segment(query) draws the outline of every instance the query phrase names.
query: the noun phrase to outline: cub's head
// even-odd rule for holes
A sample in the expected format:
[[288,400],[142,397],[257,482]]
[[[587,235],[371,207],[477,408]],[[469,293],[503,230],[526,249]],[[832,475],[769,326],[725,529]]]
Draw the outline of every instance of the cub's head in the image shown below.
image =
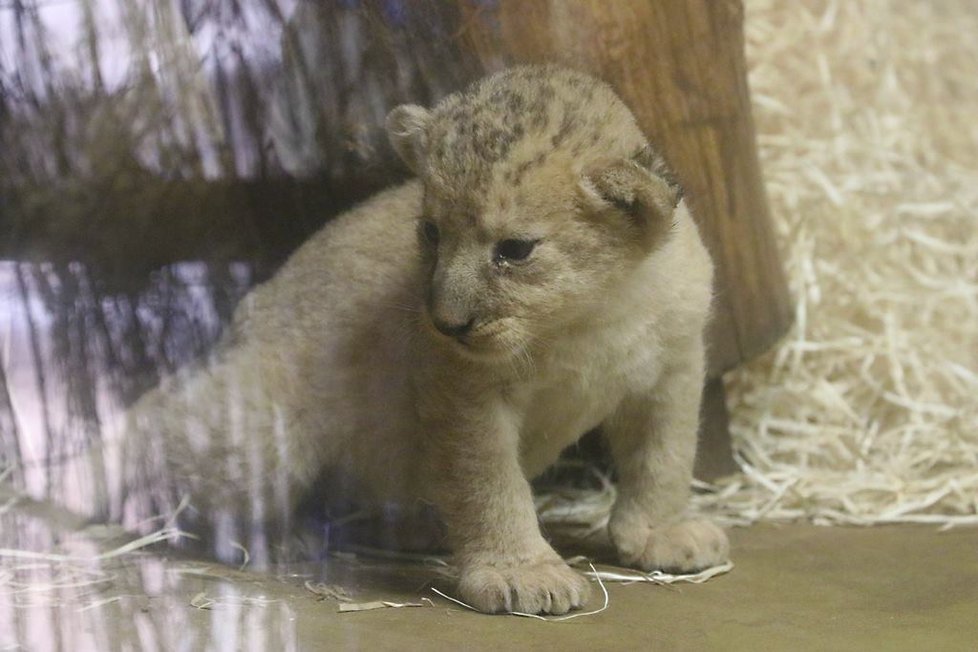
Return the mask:
[[553,67],[521,67],[490,76],[463,92],[448,97],[431,110],[409,104],[394,109],[387,118],[387,132],[396,151],[422,181],[423,203],[416,230],[426,271],[426,308],[429,324],[472,356],[501,358],[519,355],[563,330],[599,313],[631,271],[667,240],[681,192],[662,160],[647,144],[628,109],[606,84],[580,73]]

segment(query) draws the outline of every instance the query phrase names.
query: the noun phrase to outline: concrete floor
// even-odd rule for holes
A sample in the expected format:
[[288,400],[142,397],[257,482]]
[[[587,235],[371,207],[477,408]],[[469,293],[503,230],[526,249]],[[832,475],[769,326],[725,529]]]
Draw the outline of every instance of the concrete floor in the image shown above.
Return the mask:
[[[650,586],[644,585],[609,585],[610,604],[603,613],[562,623],[547,623],[511,617],[491,617],[459,611],[440,602],[436,609],[396,609],[354,614],[322,614],[298,629],[299,641],[305,646],[339,649],[494,649],[502,645],[528,650],[590,649],[595,650],[978,650],[978,529],[940,533],[921,527],[888,527],[873,529],[830,529],[807,526],[760,526],[732,532],[736,569],[703,585]],[[599,605],[602,596],[595,590],[589,610]],[[417,599],[424,591],[401,593],[404,599]]]
[[[297,567],[278,577],[231,570],[212,563],[144,554],[100,569],[110,575],[105,584],[61,589],[47,599],[34,569],[36,590],[11,596],[0,581],[0,649],[172,649],[425,650],[635,650],[978,650],[978,529],[963,529],[940,533],[928,527],[887,527],[860,529],[765,525],[732,531],[734,570],[700,585],[609,584],[610,604],[605,612],[564,622],[545,622],[509,616],[489,616],[468,612],[432,594],[431,584],[450,591],[450,585],[425,565],[343,557],[317,567]],[[304,586],[308,582],[345,586],[357,601],[382,600],[417,602],[430,597],[433,606],[341,613],[335,600],[318,596]],[[596,587],[589,609],[597,608],[603,599]]]

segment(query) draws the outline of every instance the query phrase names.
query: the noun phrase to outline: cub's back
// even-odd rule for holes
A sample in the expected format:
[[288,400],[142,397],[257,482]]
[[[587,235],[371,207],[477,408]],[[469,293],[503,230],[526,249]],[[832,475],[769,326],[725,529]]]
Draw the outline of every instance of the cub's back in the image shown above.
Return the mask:
[[248,336],[282,345],[283,335],[294,333],[320,341],[319,335],[337,336],[336,330],[369,329],[389,315],[388,310],[403,311],[416,308],[417,287],[415,225],[420,203],[420,188],[416,181],[384,191],[340,216],[317,232],[295,252],[274,277],[254,290],[234,317],[244,325]]

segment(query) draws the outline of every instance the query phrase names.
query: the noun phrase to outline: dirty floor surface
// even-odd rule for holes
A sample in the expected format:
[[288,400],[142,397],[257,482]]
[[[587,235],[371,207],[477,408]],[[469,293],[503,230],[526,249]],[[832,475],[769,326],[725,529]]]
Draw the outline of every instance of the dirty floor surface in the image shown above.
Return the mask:
[[[978,528],[939,532],[929,527],[828,528],[797,526],[758,526],[731,531],[736,568],[701,585],[608,584],[610,603],[604,612],[560,623],[471,613],[433,594],[431,585],[450,591],[450,584],[424,563],[393,562],[345,554],[321,566],[296,568],[277,576],[237,571],[212,563],[146,552],[86,565],[78,554],[62,559],[5,559],[0,580],[0,650],[92,649],[421,650],[493,649],[546,650],[972,650],[978,648]],[[356,604],[380,600],[426,605],[340,613],[337,595]],[[600,608],[603,595],[596,585],[588,610]]]

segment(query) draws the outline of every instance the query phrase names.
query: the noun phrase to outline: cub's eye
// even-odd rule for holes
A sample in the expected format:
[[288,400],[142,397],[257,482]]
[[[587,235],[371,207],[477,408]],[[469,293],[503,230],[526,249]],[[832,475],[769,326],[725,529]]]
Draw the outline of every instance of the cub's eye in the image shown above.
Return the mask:
[[437,247],[439,240],[439,229],[435,224],[426,220],[420,221],[419,231],[422,238],[427,244],[433,247]]
[[498,242],[495,246],[493,258],[495,262],[518,262],[527,259],[532,252],[539,241],[535,240],[508,239]]

